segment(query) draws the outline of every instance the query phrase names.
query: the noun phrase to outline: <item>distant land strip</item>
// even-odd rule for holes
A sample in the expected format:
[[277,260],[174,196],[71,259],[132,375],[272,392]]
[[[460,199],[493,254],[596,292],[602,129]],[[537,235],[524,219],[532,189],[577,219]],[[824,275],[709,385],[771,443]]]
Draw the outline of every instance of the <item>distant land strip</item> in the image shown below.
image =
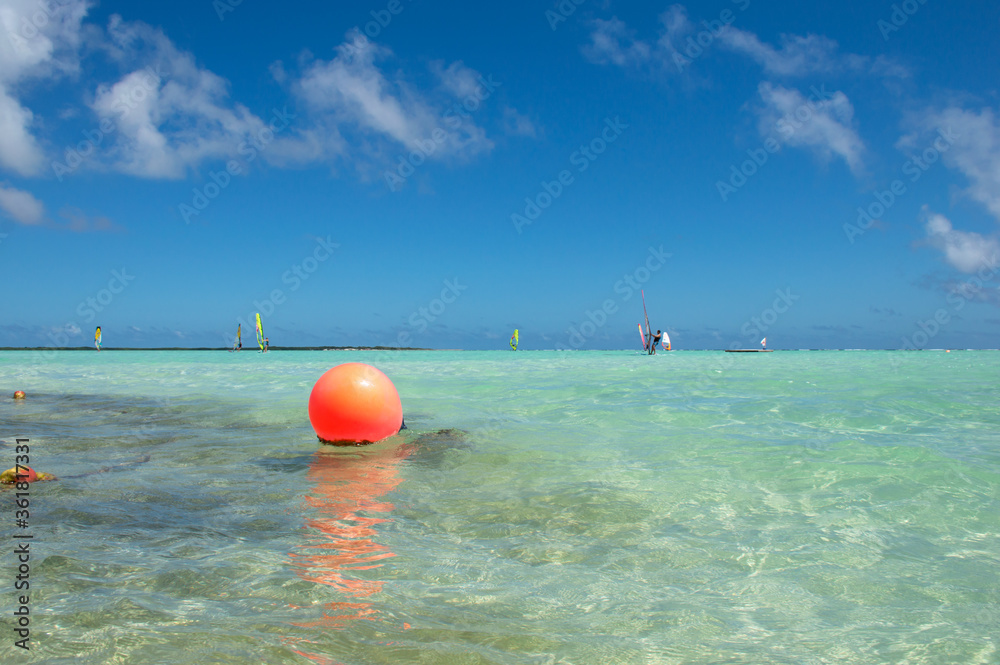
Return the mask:
[[[412,347],[364,346],[309,346],[295,347],[269,346],[269,351],[281,350],[296,351],[322,351],[326,350],[347,351],[430,351],[435,349]],[[101,351],[184,351],[233,351],[227,347],[102,347]],[[48,346],[44,347],[0,347],[0,351],[95,351],[94,346],[62,347]],[[256,348],[248,347],[240,352],[254,353],[260,350]]]

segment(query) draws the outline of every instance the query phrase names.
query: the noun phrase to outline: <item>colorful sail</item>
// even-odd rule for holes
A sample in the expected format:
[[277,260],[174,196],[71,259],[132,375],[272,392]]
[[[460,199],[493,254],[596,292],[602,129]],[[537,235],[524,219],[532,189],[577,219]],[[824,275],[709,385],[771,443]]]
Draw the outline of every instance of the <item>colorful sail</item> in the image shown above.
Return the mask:
[[97,326],[95,333],[95,346],[99,351],[102,341],[102,331],[100,326]]
[[760,343],[762,347],[762,348],[766,348],[766,337],[762,339]]
[[234,342],[234,350],[238,350],[241,346],[241,324],[238,324],[238,328],[236,338]]
[[[646,337],[651,343],[652,337],[648,316],[644,299],[644,290],[641,290],[642,301],[643,303],[644,312],[646,327]],[[645,344],[648,348],[649,343]]]
[[256,315],[256,330],[257,340],[261,351],[263,352],[264,348],[264,336],[262,328],[262,325],[259,312]]
[[665,329],[662,334],[661,345],[664,350],[669,351],[671,350],[671,341],[669,337],[668,333]]
[[519,332],[516,328],[510,340],[510,345],[512,349],[516,351],[518,347],[519,341]]

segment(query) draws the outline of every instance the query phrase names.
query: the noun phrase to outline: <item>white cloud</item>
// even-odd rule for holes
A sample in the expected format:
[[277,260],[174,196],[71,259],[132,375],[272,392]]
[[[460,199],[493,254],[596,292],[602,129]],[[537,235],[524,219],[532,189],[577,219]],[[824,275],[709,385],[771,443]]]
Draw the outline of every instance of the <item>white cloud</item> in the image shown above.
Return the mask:
[[530,118],[520,113],[513,107],[508,106],[503,109],[505,132],[510,135],[514,135],[536,137],[536,128]]
[[9,94],[4,85],[0,83],[0,166],[24,176],[30,176],[39,173],[44,162],[43,152],[30,130],[34,116],[30,110],[21,105],[15,97]]
[[583,48],[584,55],[593,62],[627,67],[658,66],[661,71],[682,71],[694,56],[689,50],[696,47],[698,55],[716,42],[721,47],[754,60],[770,75],[791,77],[848,72],[866,73],[887,78],[904,78],[909,76],[908,69],[883,54],[876,58],[841,52],[836,41],[820,35],[781,35],[779,47],[765,43],[754,33],[734,27],[732,23],[723,26],[717,18],[712,26],[703,21],[700,27],[691,22],[683,5],[673,4],[659,16],[659,35],[657,41],[651,45],[637,38],[633,30],[616,17],[606,20],[592,20],[591,42]]
[[652,51],[649,45],[634,38],[633,34],[621,20],[614,17],[609,20],[595,19],[592,24],[591,43],[584,47],[583,51],[585,56],[593,62],[600,64],[613,64],[619,66],[639,66],[649,61]]
[[836,41],[822,36],[810,34],[806,36],[790,35],[781,35],[781,48],[776,48],[761,41],[755,34],[735,28],[730,25],[723,29],[718,38],[721,45],[735,52],[748,56],[762,66],[766,73],[778,76],[802,76],[815,73],[830,74],[845,70],[861,70],[867,67],[868,58],[850,54],[842,55],[837,52],[839,48]]
[[102,118],[115,122],[117,141],[106,156],[113,169],[141,177],[179,179],[205,160],[235,157],[242,143],[265,128],[267,124],[242,105],[229,102],[228,82],[212,72],[197,65],[192,55],[178,50],[161,31],[142,23],[127,23],[114,15],[108,25],[109,51],[117,60],[139,66],[112,85],[98,86],[91,108]]
[[12,219],[18,223],[28,225],[40,224],[44,219],[44,205],[28,192],[0,185],[0,208]]
[[443,89],[460,99],[470,96],[475,96],[480,87],[479,76],[478,72],[466,66],[460,61],[454,62],[446,67],[442,61],[433,61],[431,65],[431,70],[438,78]]
[[308,65],[302,75],[291,84],[293,92],[309,112],[313,130],[321,138],[325,133],[337,137],[338,150],[345,150],[345,136],[364,147],[355,146],[355,150],[383,153],[394,144],[407,150],[417,149],[428,142],[435,130],[443,130],[446,135],[429,154],[432,159],[452,155],[469,155],[492,149],[493,143],[471,115],[476,111],[456,106],[472,99],[479,106],[488,92],[479,73],[458,61],[449,65],[439,62],[431,63],[431,70],[438,78],[441,95],[422,93],[400,78],[389,79],[376,62],[391,57],[392,51],[370,41],[361,50],[349,42],[343,42],[333,60],[318,60]]
[[0,0],[0,29],[7,38],[0,40],[0,81],[9,83],[28,78],[48,78],[58,74],[73,73],[79,70],[78,48],[82,40],[82,24],[91,3],[86,0],[61,0],[57,2],[40,2],[36,0]]
[[947,263],[964,273],[975,273],[986,267],[995,266],[1000,255],[1000,242],[995,238],[985,237],[978,233],[955,230],[949,220],[941,214],[931,213],[924,205],[925,225],[928,241],[931,245],[942,252]]
[[67,207],[59,211],[59,216],[65,220],[65,224],[58,227],[78,233],[91,232],[100,232],[121,231],[122,229],[116,225],[108,218],[104,216],[100,216],[91,217],[78,208],[71,207]]
[[765,106],[760,111],[759,129],[762,135],[769,136],[777,129],[780,142],[787,145],[809,148],[826,160],[836,155],[845,161],[853,173],[858,174],[863,166],[864,143],[852,126],[854,110],[846,95],[839,91],[822,100],[810,100],[797,91],[763,82],[757,87]]
[[641,68],[647,66],[664,67],[668,65],[679,71],[674,60],[675,56],[680,56],[682,62],[688,62],[681,52],[683,37],[693,33],[695,28],[688,18],[684,5],[675,4],[671,6],[659,16],[660,27],[659,36],[655,44],[651,44],[636,38],[635,32],[622,21],[616,17],[606,20],[596,19],[592,21],[591,43],[583,47],[583,53],[589,60],[598,64],[611,64],[623,67]]
[[903,147],[930,145],[929,141],[941,142],[935,135],[940,132],[952,142],[941,153],[945,164],[965,175],[971,183],[966,193],[973,199],[983,204],[1000,221],[1000,119],[996,118],[993,109],[985,108],[977,112],[954,107],[923,112],[912,122],[918,128],[915,132],[902,138],[899,143]]
[[75,73],[80,68],[78,51],[82,38],[82,22],[90,4],[84,0],[68,0],[44,3],[33,0],[0,0],[0,166],[25,176],[36,175],[41,171],[44,161],[43,151],[32,131],[35,114],[20,101],[22,89],[28,81]]

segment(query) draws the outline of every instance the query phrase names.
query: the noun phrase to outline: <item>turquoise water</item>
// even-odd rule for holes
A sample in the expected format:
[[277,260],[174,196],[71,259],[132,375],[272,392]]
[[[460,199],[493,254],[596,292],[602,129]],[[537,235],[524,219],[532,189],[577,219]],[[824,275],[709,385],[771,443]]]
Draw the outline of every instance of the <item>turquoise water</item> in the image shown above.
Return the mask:
[[[446,663],[450,664],[901,663],[1000,663],[1000,352],[676,352],[649,357],[629,352],[122,352],[0,352],[0,467],[13,467],[14,437],[29,437],[32,466],[61,479],[31,485],[31,653],[13,647],[14,511],[12,490],[0,491],[3,545],[0,549],[0,661],[60,663]],[[391,376],[401,395],[409,431],[378,445],[346,449],[318,445],[305,413],[309,390],[324,370],[345,361],[371,362]],[[23,403],[9,399],[15,388],[28,392]]]

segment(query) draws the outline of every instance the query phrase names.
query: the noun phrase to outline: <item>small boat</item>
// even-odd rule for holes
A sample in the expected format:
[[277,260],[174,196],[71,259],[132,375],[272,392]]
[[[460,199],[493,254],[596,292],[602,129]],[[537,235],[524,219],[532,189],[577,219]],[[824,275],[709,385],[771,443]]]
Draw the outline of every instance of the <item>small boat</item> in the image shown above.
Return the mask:
[[516,351],[518,347],[519,341],[519,333],[518,329],[515,329],[510,340],[510,345],[512,350]]
[[726,352],[744,353],[761,352],[773,352],[773,350],[766,348],[766,337],[761,340],[762,349],[725,349]]

